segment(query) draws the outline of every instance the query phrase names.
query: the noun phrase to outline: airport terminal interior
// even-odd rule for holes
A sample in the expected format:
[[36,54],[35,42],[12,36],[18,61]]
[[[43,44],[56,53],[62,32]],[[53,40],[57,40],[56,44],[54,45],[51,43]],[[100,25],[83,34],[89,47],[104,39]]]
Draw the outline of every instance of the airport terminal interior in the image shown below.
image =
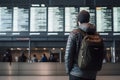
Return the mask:
[[[96,30],[100,35],[103,38],[105,46],[104,50],[105,52],[105,57],[103,61],[103,65],[102,70],[98,72],[97,79],[98,80],[120,80],[120,25],[120,1],[118,0],[0,0],[0,80],[55,80],[68,80],[68,76],[65,71],[64,58],[65,54],[66,44],[69,34],[73,29],[78,28],[76,18],[77,20],[77,14],[82,10],[87,10],[90,14],[90,23],[94,24],[96,26]],[[24,60],[21,60],[21,55],[24,55]],[[45,55],[46,59],[45,61],[41,58]],[[11,59],[7,61],[7,56],[11,57]],[[54,60],[51,60],[50,56],[54,56]],[[33,58],[35,57],[37,58],[34,62]]]

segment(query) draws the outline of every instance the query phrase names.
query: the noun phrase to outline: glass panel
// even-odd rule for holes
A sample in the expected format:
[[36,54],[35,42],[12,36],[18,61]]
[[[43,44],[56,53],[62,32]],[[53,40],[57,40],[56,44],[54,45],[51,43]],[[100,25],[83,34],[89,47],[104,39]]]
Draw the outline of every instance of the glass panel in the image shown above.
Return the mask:
[[112,9],[110,9],[106,7],[97,7],[96,10],[96,20],[97,24],[96,22],[97,28],[98,33],[99,32],[103,32],[112,31]]
[[47,26],[46,28],[47,24],[47,8],[45,7],[31,7],[30,12],[30,31],[46,31],[47,30]]
[[58,32],[63,31],[63,26],[64,22],[63,24],[64,20],[64,8],[62,7],[48,7],[48,31],[51,32],[60,31]]
[[120,7],[113,7],[113,22],[114,28],[113,26],[114,32],[120,32],[120,13],[119,15],[120,11]]
[[29,27],[29,9],[24,7],[14,7],[13,14],[13,31],[28,31]]
[[113,43],[114,42],[110,41],[111,42],[105,41],[104,46],[105,44],[105,57],[103,61],[103,63],[109,63],[113,62],[112,59],[114,58],[113,53],[113,49],[112,45],[113,47]]
[[12,8],[6,7],[0,7],[0,31],[12,31]]
[[115,44],[115,51],[116,55],[115,53],[115,59],[116,61],[114,62],[120,62],[120,41],[116,41]]
[[77,27],[77,18],[78,12],[78,8],[72,7],[65,7],[65,32],[69,32],[73,30],[73,29]]

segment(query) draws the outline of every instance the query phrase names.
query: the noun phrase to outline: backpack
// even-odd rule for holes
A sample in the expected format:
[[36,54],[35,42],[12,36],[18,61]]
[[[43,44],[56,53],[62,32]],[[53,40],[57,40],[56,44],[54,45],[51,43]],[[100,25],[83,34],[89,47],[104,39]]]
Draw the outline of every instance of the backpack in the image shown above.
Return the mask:
[[97,32],[95,32],[95,33],[90,35],[85,33],[86,32],[81,32],[80,30],[80,32],[83,36],[83,38],[81,42],[81,44],[78,55],[78,65],[81,70],[93,70],[97,71],[101,70],[104,56],[104,47],[103,40]]

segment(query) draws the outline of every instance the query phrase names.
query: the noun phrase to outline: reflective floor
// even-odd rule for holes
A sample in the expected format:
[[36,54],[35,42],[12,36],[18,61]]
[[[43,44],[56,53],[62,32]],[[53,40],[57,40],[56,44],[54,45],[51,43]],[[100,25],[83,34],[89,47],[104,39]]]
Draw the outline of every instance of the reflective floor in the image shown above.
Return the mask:
[[[68,80],[68,76],[0,76],[0,80]],[[97,76],[97,79],[95,80],[120,80],[120,76]]]

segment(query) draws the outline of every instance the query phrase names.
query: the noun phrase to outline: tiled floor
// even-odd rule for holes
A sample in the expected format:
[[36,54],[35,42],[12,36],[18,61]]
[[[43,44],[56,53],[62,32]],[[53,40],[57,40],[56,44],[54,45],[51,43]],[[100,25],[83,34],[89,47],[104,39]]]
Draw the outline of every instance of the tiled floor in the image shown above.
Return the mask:
[[[0,76],[0,80],[68,80],[68,76]],[[97,80],[120,80],[120,76],[97,76]]]

